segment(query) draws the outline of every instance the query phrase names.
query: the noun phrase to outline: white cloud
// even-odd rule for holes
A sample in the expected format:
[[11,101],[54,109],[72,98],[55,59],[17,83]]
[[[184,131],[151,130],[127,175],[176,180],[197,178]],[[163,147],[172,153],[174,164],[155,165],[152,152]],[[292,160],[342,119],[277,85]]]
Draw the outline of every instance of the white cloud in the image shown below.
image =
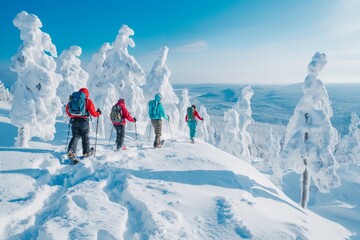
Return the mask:
[[208,45],[205,41],[201,40],[200,41],[196,41],[189,44],[187,44],[170,48],[172,52],[178,52],[176,53],[187,52],[191,52],[204,50]]

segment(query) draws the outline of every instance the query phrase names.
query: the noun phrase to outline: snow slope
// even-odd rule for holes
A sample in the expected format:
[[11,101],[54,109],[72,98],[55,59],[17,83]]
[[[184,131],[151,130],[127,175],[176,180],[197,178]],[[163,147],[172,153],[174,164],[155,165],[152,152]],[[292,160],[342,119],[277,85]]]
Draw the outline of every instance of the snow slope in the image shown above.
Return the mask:
[[[154,150],[145,136],[138,136],[138,143],[133,132],[127,132],[125,142],[129,147],[127,151],[115,152],[108,145],[109,139],[98,139],[97,156],[85,159],[77,165],[69,165],[64,152],[68,124],[58,121],[56,125],[57,132],[53,141],[45,143],[35,139],[29,142],[30,148],[12,148],[17,131],[10,123],[8,115],[10,107],[7,103],[0,103],[0,128],[1,133],[0,162],[0,239],[348,239],[352,234],[341,225],[330,221],[308,210],[300,208],[298,204],[288,198],[262,174],[247,163],[206,143],[198,141],[193,145],[181,139],[173,142],[166,141],[163,148]],[[94,143],[94,133],[90,142]]]

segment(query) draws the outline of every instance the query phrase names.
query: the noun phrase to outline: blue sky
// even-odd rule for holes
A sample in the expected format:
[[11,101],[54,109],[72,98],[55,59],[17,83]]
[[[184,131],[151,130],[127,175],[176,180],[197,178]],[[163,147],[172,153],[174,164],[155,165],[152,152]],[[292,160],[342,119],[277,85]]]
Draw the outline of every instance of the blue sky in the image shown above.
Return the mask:
[[79,45],[83,50],[81,60],[85,63],[104,42],[112,42],[122,24],[126,24],[136,32],[133,38],[137,46],[129,50],[146,72],[150,71],[152,63],[156,60],[157,52],[163,44],[169,47],[168,65],[172,71],[171,82],[176,83],[189,83],[193,82],[214,83],[290,84],[303,81],[307,73],[306,68],[315,51],[325,52],[328,57],[328,63],[320,76],[326,82],[360,82],[360,16],[360,4],[355,0],[301,0],[289,0],[285,1],[271,0],[159,0],[155,1],[139,0],[106,0],[102,1],[90,0],[64,0],[60,1],[48,0],[2,0],[0,4],[0,65],[0,80],[6,82],[15,75],[8,76],[10,59],[16,52],[21,43],[18,29],[13,26],[12,21],[18,12],[23,10],[38,16],[43,24],[42,30],[50,35],[59,53],[72,45]]

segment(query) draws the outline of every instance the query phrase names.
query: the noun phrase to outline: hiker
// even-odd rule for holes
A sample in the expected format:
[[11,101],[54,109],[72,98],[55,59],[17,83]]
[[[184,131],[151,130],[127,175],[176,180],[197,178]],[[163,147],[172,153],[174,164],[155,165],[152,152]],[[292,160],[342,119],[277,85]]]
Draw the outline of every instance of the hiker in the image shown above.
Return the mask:
[[116,150],[123,149],[121,150],[126,150],[126,146],[124,145],[125,127],[126,121],[124,120],[127,120],[134,123],[137,121],[135,117],[133,118],[128,111],[125,106],[125,100],[121,98],[120,98],[117,103],[113,106],[111,111],[110,118],[116,131],[117,136],[116,139]]
[[148,104],[149,107],[148,112],[149,118],[151,119],[151,123],[154,128],[155,136],[154,144],[154,148],[160,148],[161,146],[161,140],[162,122],[162,118],[163,118],[169,121],[170,117],[166,115],[162,104],[161,105],[161,101],[162,97],[160,93],[156,93],[155,96],[154,100],[150,100]]
[[203,121],[203,119],[198,113],[195,105],[191,105],[191,107],[188,107],[187,110],[187,114],[185,118],[185,119],[188,124],[189,130],[190,128],[190,137],[191,143],[194,143],[194,138],[196,134],[196,130],[197,122],[195,118],[195,117],[202,121]]
[[[83,156],[87,157],[91,155],[90,148],[89,132],[90,128],[89,123],[89,116],[98,117],[102,114],[100,109],[96,110],[94,104],[89,98],[89,93],[87,88],[81,88],[78,92],[74,92],[70,97],[69,102],[66,107],[66,112],[71,119],[70,120],[72,133],[72,137],[69,144],[67,154],[70,159],[76,159],[76,150],[78,141],[81,137],[82,141]],[[75,108],[78,107],[78,109]]]

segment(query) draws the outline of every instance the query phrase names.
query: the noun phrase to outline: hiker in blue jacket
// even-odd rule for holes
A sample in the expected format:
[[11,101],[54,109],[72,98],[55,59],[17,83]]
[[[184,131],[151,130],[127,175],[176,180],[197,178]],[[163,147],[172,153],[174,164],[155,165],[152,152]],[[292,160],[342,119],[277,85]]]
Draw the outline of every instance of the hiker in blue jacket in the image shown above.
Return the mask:
[[162,119],[163,118],[169,121],[170,117],[167,115],[165,113],[163,106],[161,102],[162,97],[160,93],[156,93],[155,96],[154,100],[150,100],[148,104],[149,108],[148,113],[150,120],[151,118],[151,123],[154,128],[155,136],[154,144],[154,148],[160,148],[161,146],[160,141],[161,143]]

